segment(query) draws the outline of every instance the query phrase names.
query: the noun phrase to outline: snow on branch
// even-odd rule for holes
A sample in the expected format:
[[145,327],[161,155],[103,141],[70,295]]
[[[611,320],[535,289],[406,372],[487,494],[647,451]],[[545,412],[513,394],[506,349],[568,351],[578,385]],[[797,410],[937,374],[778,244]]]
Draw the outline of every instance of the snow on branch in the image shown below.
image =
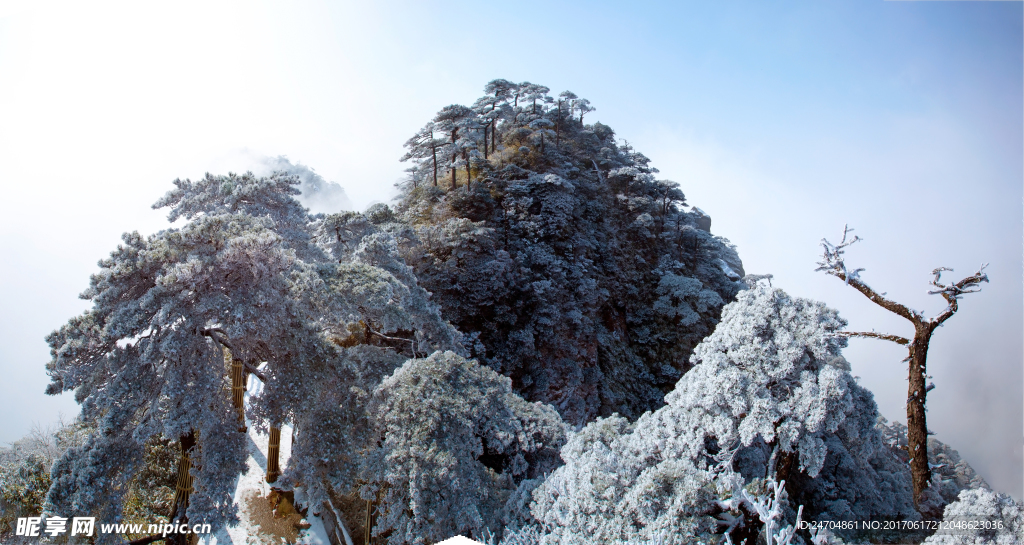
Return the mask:
[[843,255],[847,247],[861,240],[858,236],[854,235],[852,239],[847,240],[849,233],[854,230],[846,225],[844,229],[843,237],[839,244],[835,245],[831,244],[827,239],[822,239],[821,243],[824,249],[823,260],[817,264],[820,266],[815,271],[822,271],[840,278],[849,284],[851,280],[856,280],[863,268],[848,271]]
[[848,337],[859,337],[874,338],[891,341],[901,345],[908,345],[911,341],[908,339],[897,335],[877,333],[878,332],[849,332],[843,331],[836,334],[837,336]]
[[[803,505],[798,506],[795,525],[780,526],[787,500],[787,493],[785,489],[785,480],[776,481],[773,473],[765,482],[765,492],[761,494],[752,494],[746,489],[741,487],[739,480],[734,481],[736,488],[733,500],[729,502],[719,502],[722,506],[729,509],[738,507],[736,500],[745,505],[756,514],[764,526],[764,534],[766,541],[766,545],[789,545],[793,539],[802,519]],[[729,528],[725,535],[725,543],[732,544]]]
[[843,237],[839,244],[832,244],[826,239],[822,239],[821,243],[824,249],[822,261],[818,262],[817,270],[835,276],[862,293],[873,302],[890,311],[915,323],[923,321],[923,317],[919,312],[914,311],[903,305],[885,298],[883,294],[877,292],[860,279],[859,273],[866,269],[860,268],[849,270],[846,265],[844,256],[846,248],[862,239],[856,235],[849,239],[849,234],[854,229],[844,226]]
[[981,291],[980,282],[990,282],[984,271],[988,264],[981,264],[977,272],[955,283],[949,284],[940,283],[941,274],[946,271],[953,272],[952,268],[942,267],[937,268],[932,271],[934,277],[930,284],[938,289],[927,292],[931,294],[939,294],[947,301],[948,305],[944,311],[930,321],[936,325],[940,324],[950,317],[957,311],[958,301],[963,294],[974,293]]

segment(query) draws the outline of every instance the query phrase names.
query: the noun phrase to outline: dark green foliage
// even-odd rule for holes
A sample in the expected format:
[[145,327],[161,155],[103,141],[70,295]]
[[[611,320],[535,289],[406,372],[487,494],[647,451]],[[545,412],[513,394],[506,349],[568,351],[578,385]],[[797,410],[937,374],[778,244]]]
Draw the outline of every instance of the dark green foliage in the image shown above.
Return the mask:
[[[734,299],[742,270],[732,245],[702,228],[700,211],[688,211],[683,193],[674,182],[657,180],[647,158],[616,138],[611,128],[599,123],[584,126],[578,119],[591,107],[570,93],[554,103],[541,85],[498,83],[489,84],[479,112],[496,112],[493,132],[483,141],[486,117],[474,124],[462,117],[462,138],[476,138],[471,182],[446,191],[429,185],[433,164],[425,159],[413,168],[397,208],[399,217],[417,230],[414,239],[403,247],[403,254],[448,320],[467,336],[467,348],[483,363],[508,376],[527,399],[552,403],[569,422],[576,424],[616,412],[633,418],[661,404],[663,396],[687,369],[691,349],[715,327],[722,304]],[[478,153],[498,140],[487,159]]]
[[177,474],[177,465],[180,451],[178,441],[170,440],[158,435],[146,444],[143,466],[131,484],[123,510],[123,518],[126,523],[141,523],[145,525],[165,521],[174,497]]

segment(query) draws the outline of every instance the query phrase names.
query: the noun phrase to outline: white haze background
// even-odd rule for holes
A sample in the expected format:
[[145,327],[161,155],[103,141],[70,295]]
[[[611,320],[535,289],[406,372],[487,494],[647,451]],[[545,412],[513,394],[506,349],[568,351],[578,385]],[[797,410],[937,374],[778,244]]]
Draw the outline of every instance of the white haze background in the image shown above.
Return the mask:
[[[931,315],[944,305],[925,291],[933,267],[952,266],[958,279],[988,261],[991,284],[963,301],[960,312],[935,334],[929,365],[937,387],[929,396],[929,427],[967,459],[998,490],[1024,496],[1024,413],[1022,253],[1022,126],[1022,4],[1014,2],[797,2],[771,6],[754,3],[595,3],[345,2],[141,4],[101,2],[0,2],[0,400],[0,443],[15,441],[32,427],[78,411],[71,396],[45,397],[46,335],[88,305],[76,297],[124,231],[154,232],[166,226],[162,213],[148,208],[179,178],[263,168],[265,157],[286,156],[341,184],[355,209],[390,199],[404,168],[402,143],[443,105],[474,100],[489,79],[528,80],[589,98],[598,109],[587,120],[605,122],[653,161],[663,177],[680,182],[690,202],[713,216],[712,231],[735,242],[748,272],[774,274],[776,287],[838,307],[853,329],[909,334],[910,328],[835,279],[814,271],[820,237],[838,238],[847,222],[865,239],[847,254],[871,286]],[[905,349],[873,340],[853,340],[845,354],[888,418],[904,420]]]

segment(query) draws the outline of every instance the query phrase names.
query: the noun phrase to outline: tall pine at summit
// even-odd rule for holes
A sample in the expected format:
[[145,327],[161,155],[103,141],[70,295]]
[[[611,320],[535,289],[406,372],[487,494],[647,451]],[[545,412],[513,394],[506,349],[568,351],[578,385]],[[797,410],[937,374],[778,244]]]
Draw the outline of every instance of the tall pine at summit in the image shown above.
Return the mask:
[[493,80],[472,108],[448,105],[406,144],[413,165],[399,201],[396,219],[414,228],[401,252],[449,321],[464,334],[472,356],[513,380],[514,387],[528,399],[552,403],[568,422],[579,425],[600,415],[618,413],[633,418],[662,404],[664,395],[688,368],[692,348],[713,330],[723,307],[741,288],[742,266],[732,244],[711,234],[709,218],[696,208],[689,208],[677,183],[657,179],[648,158],[617,138],[612,128],[600,123],[583,124],[584,115],[596,108],[568,90],[553,98],[544,85]]

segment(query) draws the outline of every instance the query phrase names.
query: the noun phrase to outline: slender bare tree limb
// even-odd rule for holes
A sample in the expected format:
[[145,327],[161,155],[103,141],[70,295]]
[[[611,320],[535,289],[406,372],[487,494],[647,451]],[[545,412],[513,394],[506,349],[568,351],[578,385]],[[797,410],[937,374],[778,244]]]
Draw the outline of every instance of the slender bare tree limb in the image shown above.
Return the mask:
[[413,339],[409,339],[396,337],[391,337],[378,332],[368,328],[367,330],[372,334],[389,341],[414,343],[415,341]]
[[895,335],[872,332],[844,332],[846,331],[837,333],[838,336],[849,337],[857,337],[874,338],[891,341],[901,345],[907,345],[911,342],[909,339]]
[[406,342],[410,343],[410,349],[414,358],[419,356],[416,350],[416,343],[415,339],[409,339],[398,337],[391,337],[378,332],[371,329],[367,326],[366,331],[383,339],[388,341],[395,342]]
[[861,240],[857,235],[847,241],[848,233],[854,231],[845,225],[842,241],[836,245],[831,244],[827,239],[822,239],[821,243],[824,250],[823,257],[816,271],[821,271],[837,277],[863,294],[870,300],[883,308],[900,316],[916,324],[923,320],[922,316],[905,306],[885,297],[860,280],[859,275],[863,268],[851,270],[847,269],[844,259],[845,248]]

